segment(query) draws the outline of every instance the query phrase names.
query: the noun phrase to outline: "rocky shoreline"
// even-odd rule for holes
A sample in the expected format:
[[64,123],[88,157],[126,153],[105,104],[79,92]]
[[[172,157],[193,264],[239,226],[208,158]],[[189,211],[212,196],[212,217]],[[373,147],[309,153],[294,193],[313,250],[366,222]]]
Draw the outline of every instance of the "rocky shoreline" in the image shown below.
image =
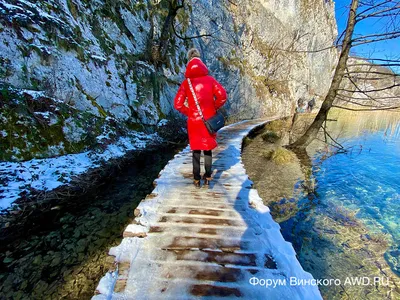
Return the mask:
[[57,214],[56,211],[62,210],[64,206],[82,206],[81,198],[89,198],[96,193],[99,187],[105,185],[116,176],[124,165],[130,164],[134,161],[140,159],[140,156],[162,149],[167,148],[160,144],[149,145],[146,150],[135,150],[129,151],[122,157],[109,160],[104,162],[98,167],[89,169],[86,173],[74,177],[72,181],[53,190],[49,191],[43,191],[32,189],[31,193],[25,194],[15,202],[16,205],[5,211],[0,215],[0,229],[2,233],[0,237],[1,242],[8,242],[19,238],[23,235],[28,235],[30,231],[35,231],[36,224],[52,215]]
[[[153,181],[175,152],[174,147],[158,145],[141,151],[132,151],[123,158],[99,171],[93,171],[97,179],[96,185],[86,190],[82,185],[74,191],[74,196],[61,199],[54,199],[41,207],[36,207],[36,214],[22,211],[19,216],[10,213],[9,217],[14,217],[14,223],[10,223],[8,237],[2,232],[0,267],[0,298],[27,299],[57,299],[61,298],[78,299],[87,299],[92,296],[99,278],[112,267],[112,263],[108,258],[108,249],[119,243],[123,229],[133,216],[135,207],[153,188]],[[15,223],[23,216],[27,221]],[[40,208],[46,209],[45,213]]]

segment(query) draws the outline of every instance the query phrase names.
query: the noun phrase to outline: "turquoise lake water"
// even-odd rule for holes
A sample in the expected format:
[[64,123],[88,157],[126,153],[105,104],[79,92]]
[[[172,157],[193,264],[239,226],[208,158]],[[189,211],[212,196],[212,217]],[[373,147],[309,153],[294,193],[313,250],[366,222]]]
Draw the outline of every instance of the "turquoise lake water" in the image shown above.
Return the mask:
[[382,233],[390,235],[392,242],[387,259],[393,271],[400,275],[400,261],[398,261],[400,252],[400,125],[398,123],[393,135],[389,135],[384,130],[374,133],[365,132],[365,135],[347,140],[342,144],[346,147],[354,146],[350,153],[336,155],[322,162],[320,169],[316,174],[318,185],[318,196],[322,202],[332,202],[337,205],[341,205],[351,210],[358,211],[355,216],[362,221],[373,233]]
[[[317,278],[343,278],[347,276],[383,276],[390,273],[399,287],[400,271],[400,119],[398,114],[378,116],[357,116],[365,119],[361,121],[355,117],[340,119],[329,126],[337,134],[338,140],[349,152],[345,154],[337,154],[326,158],[326,151],[318,151],[312,156],[314,177],[316,181],[316,195],[302,198],[298,203],[298,212],[288,220],[281,223],[282,232],[286,239],[293,243],[303,268]],[[345,287],[320,287],[325,299],[359,299],[368,295],[372,299],[379,299],[379,293],[367,287],[358,286],[352,290]],[[388,291],[382,291],[382,295]]]

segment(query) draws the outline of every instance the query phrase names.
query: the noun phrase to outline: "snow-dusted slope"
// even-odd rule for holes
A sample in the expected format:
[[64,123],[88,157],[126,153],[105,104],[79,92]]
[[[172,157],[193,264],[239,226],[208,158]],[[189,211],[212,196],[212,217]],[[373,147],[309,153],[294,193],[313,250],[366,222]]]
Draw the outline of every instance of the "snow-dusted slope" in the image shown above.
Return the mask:
[[69,185],[74,179],[77,180],[79,176],[87,172],[91,169],[99,168],[110,160],[119,158],[125,155],[130,151],[144,149],[151,144],[161,143],[162,139],[156,134],[147,135],[139,132],[133,133],[119,138],[115,143],[108,145],[104,151],[98,152],[92,150],[82,153],[65,155],[52,158],[38,159],[34,159],[22,162],[0,162],[0,178],[2,182],[0,189],[0,210],[13,208],[16,209],[20,207],[14,201],[18,200],[22,195],[29,197],[32,190],[39,192],[47,193],[63,185]]
[[125,229],[124,238],[119,246],[111,249],[110,254],[115,256],[118,267],[117,271],[108,273],[100,282],[97,289],[100,294],[92,298],[96,300],[105,299],[192,299],[196,298],[207,299],[224,297],[248,299],[322,299],[317,286],[312,284],[312,276],[303,270],[296,258],[292,245],[284,240],[280,232],[280,226],[275,222],[250,181],[241,162],[241,142],[251,129],[268,121],[260,119],[235,124],[224,128],[219,134],[219,147],[214,151],[213,174],[213,182],[209,189],[196,189],[192,183],[191,149],[186,148],[167,164],[156,181],[156,188],[140,204],[135,212],[137,218]]
[[[136,1],[123,1],[116,3],[112,1],[53,0],[49,1],[23,0],[0,0],[0,72],[2,80],[17,88],[25,88],[45,91],[47,95],[71,104],[80,110],[90,112],[98,116],[112,116],[121,120],[130,120],[144,124],[156,124],[161,114],[159,103],[153,102],[151,76],[155,68],[143,61],[150,22],[145,16],[148,12],[147,8]],[[164,114],[173,107],[163,107]]]

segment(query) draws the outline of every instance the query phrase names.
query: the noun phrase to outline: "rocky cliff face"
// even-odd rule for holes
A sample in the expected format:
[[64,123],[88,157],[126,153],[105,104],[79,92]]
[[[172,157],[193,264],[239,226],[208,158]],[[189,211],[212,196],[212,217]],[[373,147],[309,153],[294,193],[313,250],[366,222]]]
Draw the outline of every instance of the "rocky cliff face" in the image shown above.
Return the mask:
[[388,67],[380,66],[371,63],[365,59],[357,57],[350,57],[347,63],[348,69],[343,80],[342,80],[340,89],[336,98],[334,105],[345,107],[349,109],[362,110],[377,109],[375,108],[386,109],[395,107],[399,107],[400,91],[400,82],[399,75]]
[[211,67],[226,86],[230,94],[230,114],[239,118],[252,118],[268,114],[287,115],[292,114],[297,98],[309,98],[313,95],[317,95],[322,100],[329,88],[331,77],[337,57],[337,51],[331,47],[337,34],[336,23],[334,16],[334,4],[328,1],[297,1],[293,0],[259,1],[244,1],[209,1],[197,6],[192,18],[196,22],[200,32],[218,32],[218,39],[208,39],[199,43]]
[[[296,0],[185,1],[185,7],[176,9],[181,1],[171,0],[146,1],[72,0],[31,1],[25,0],[1,0],[0,5],[0,79],[2,83],[2,103],[9,103],[9,89],[42,91],[50,99],[61,101],[73,111],[70,117],[55,118],[51,108],[47,119],[42,117],[46,110],[42,105],[39,112],[26,109],[19,116],[19,127],[10,106],[3,107],[0,139],[12,136],[16,130],[19,136],[24,136],[21,128],[36,128],[57,126],[61,136],[56,139],[58,144],[71,136],[69,128],[74,128],[74,139],[84,145],[86,136],[93,133],[90,116],[97,120],[115,119],[122,126],[132,129],[156,128],[160,121],[176,113],[173,109],[173,99],[178,86],[183,78],[187,49],[194,45],[200,48],[212,74],[227,87],[229,95],[227,110],[233,120],[256,117],[271,114],[287,115],[293,110],[295,101],[310,94],[324,95],[328,89],[336,54],[331,47],[336,34],[333,3],[313,0]],[[47,150],[36,154],[22,143],[13,151],[0,157],[7,160],[20,160],[55,155]],[[57,152],[61,154],[85,150],[83,146]],[[14,154],[18,147],[28,149],[23,156]],[[39,143],[52,144],[51,140],[41,142],[31,139],[32,149]],[[168,24],[174,24],[175,34],[171,28]],[[190,39],[201,34],[201,38]],[[328,50],[312,52],[324,48]]]

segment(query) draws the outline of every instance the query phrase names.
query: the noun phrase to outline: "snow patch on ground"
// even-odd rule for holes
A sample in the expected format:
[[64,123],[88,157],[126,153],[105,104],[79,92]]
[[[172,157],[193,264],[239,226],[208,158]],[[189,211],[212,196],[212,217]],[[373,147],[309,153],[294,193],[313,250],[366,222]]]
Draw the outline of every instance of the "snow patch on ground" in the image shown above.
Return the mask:
[[72,143],[76,142],[80,142],[82,138],[85,133],[85,131],[82,127],[76,126],[78,125],[74,122],[73,118],[67,118],[69,119],[65,120],[65,125],[63,128],[63,132],[67,140]]
[[[100,281],[98,288],[101,294],[109,295],[110,291],[113,291],[117,277],[117,271],[113,271],[115,272],[108,272]],[[97,296],[96,296],[92,299],[106,299],[108,298],[103,295],[99,295]]]
[[166,119],[162,119],[162,121],[161,119],[157,125],[159,127],[160,127],[164,126],[168,124],[168,120]]
[[[76,177],[84,173],[93,168],[100,167],[103,163],[115,158],[123,157],[128,151],[144,149],[150,144],[161,143],[162,139],[156,133],[150,135],[139,132],[136,132],[130,136],[120,137],[116,143],[108,145],[106,149],[100,153],[93,151],[88,151],[83,153],[66,155],[52,158],[42,159],[35,159],[23,162],[0,162],[0,209],[7,209],[13,206],[18,207],[14,202],[24,194],[29,194],[31,189],[47,192],[69,183]],[[54,151],[56,154],[57,150],[55,147]]]

